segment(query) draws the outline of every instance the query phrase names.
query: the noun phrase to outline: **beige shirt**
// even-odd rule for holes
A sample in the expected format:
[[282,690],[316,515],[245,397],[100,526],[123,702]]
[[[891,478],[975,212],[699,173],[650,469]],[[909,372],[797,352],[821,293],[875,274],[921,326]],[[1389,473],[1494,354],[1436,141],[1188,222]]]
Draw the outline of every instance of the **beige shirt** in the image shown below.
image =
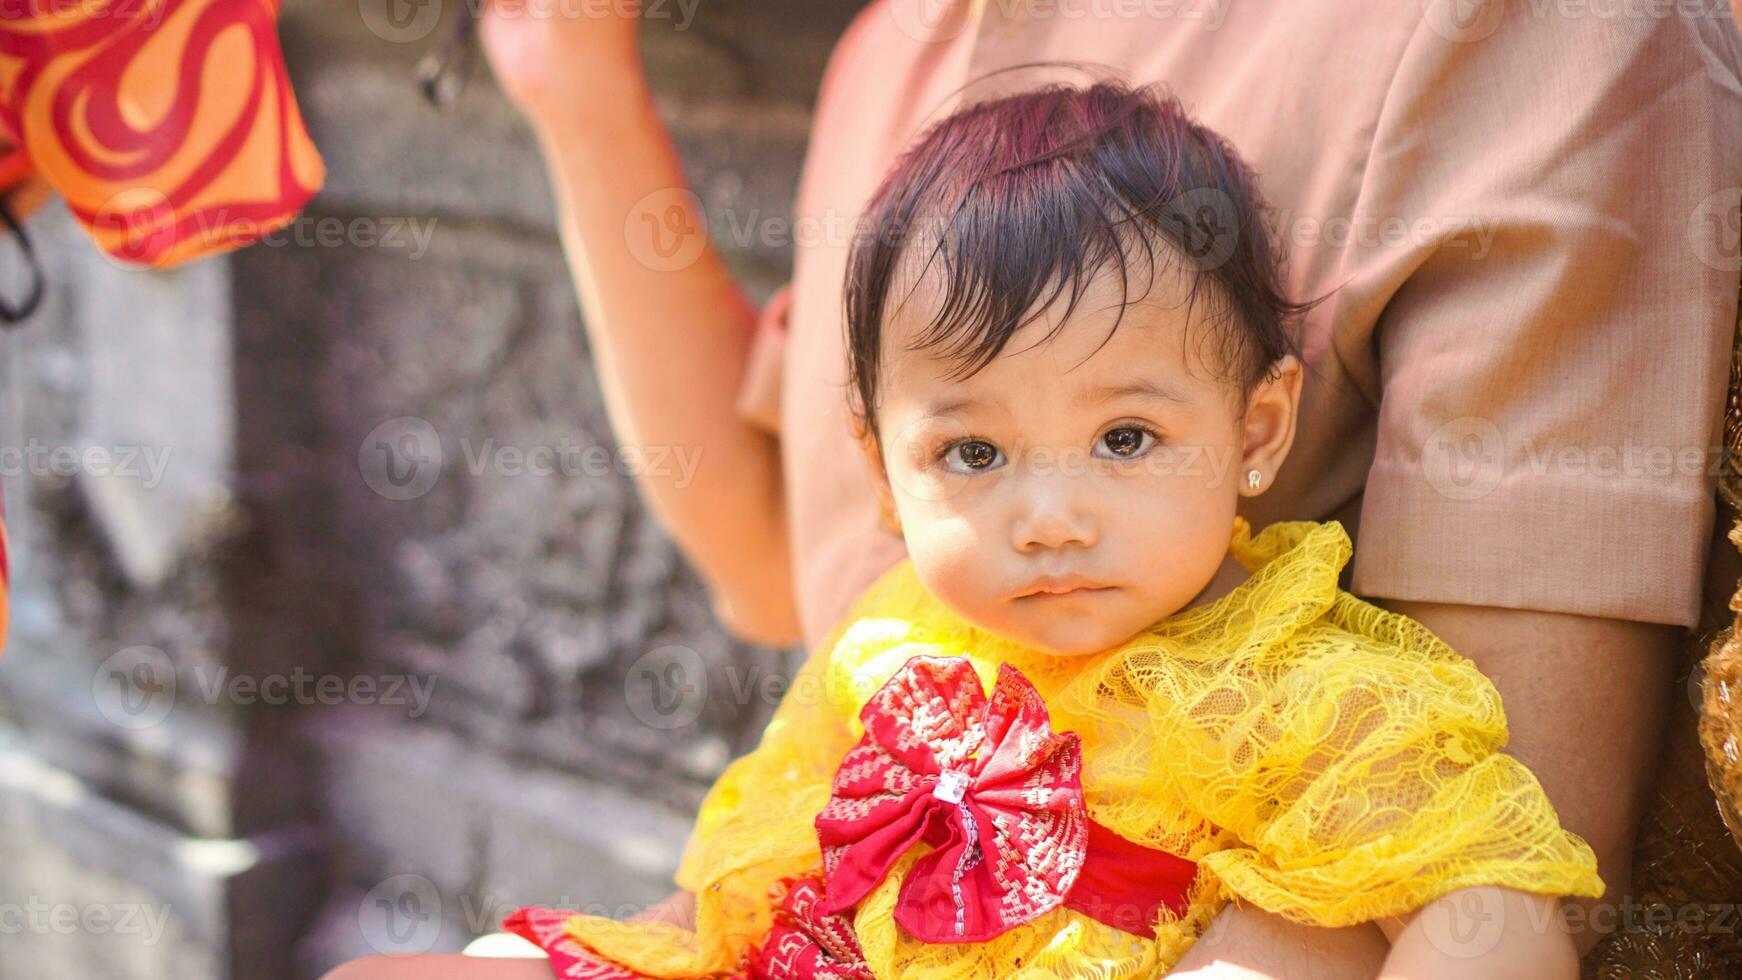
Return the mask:
[[921,17],[940,0],[889,0],[868,5],[838,44],[823,81],[796,208],[800,244],[791,283],[764,308],[738,410],[781,437],[798,596],[806,644],[814,647],[858,592],[905,553],[901,539],[885,529],[846,414],[841,283],[853,224],[897,153],[924,127],[960,103],[1045,79],[1084,79],[1080,71],[1024,71],[969,85],[991,70],[1045,58],[1100,63],[1133,83],[1162,81],[1255,167],[1289,254],[1289,283],[1296,298],[1332,293],[1302,328],[1308,370],[1295,445],[1271,488],[1239,509],[1257,527],[1279,519],[1341,519],[1358,543],[1344,585],[1365,596],[1532,609],[1693,626],[1714,511],[1715,465],[1738,298],[1738,202],[1742,195],[1742,58],[1729,19],[1684,16],[1685,4],[1494,3],[1171,0],[956,0],[943,16]]

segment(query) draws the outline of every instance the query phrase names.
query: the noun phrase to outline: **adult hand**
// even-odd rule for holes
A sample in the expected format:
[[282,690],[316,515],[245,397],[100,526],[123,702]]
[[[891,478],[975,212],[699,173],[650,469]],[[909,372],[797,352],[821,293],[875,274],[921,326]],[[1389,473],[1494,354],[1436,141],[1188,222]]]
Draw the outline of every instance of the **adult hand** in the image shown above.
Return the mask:
[[479,23],[479,39],[499,83],[513,102],[534,119],[554,110],[585,111],[587,104],[622,97],[622,83],[641,84],[639,3],[583,4],[568,0],[489,0]]

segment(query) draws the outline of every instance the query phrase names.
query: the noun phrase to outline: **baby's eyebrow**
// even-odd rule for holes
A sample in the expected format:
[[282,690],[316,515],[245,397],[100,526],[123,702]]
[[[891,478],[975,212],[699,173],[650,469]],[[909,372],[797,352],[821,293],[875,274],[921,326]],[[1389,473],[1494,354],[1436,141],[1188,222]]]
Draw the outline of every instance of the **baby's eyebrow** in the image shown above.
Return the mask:
[[925,412],[927,418],[951,415],[969,409],[977,407],[980,403],[979,399],[967,398],[953,398],[928,406]]
[[[1125,397],[1147,397],[1181,405],[1192,405],[1196,401],[1189,393],[1170,385],[1144,378],[1128,381],[1086,390],[1076,396],[1075,401],[1082,405]],[[925,417],[941,417],[980,407],[982,402],[979,398],[959,397],[947,399],[927,407]]]
[[1172,386],[1144,378],[1087,390],[1079,394],[1076,400],[1080,404],[1126,397],[1148,397],[1183,405],[1192,404],[1194,400],[1189,394]]

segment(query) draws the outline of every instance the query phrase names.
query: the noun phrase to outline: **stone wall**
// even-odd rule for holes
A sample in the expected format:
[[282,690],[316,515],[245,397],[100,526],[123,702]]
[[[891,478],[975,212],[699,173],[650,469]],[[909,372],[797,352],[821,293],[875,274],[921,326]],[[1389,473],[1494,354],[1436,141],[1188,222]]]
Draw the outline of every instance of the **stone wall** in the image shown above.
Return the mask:
[[[455,950],[519,902],[562,903],[618,915],[665,894],[699,796],[727,761],[753,745],[773,701],[738,694],[796,667],[797,651],[745,646],[720,630],[700,585],[642,505],[607,424],[535,145],[479,64],[457,106],[444,115],[422,103],[413,68],[460,9],[451,3],[439,23],[384,21],[369,5],[290,0],[281,22],[286,53],[309,126],[330,170],[326,188],[291,229],[245,251],[167,272],[138,272],[108,263],[52,205],[30,221],[53,286],[47,304],[21,331],[0,336],[0,449],[15,564],[14,631],[0,673],[0,916],[0,979],[75,976],[184,979],[310,977],[338,961],[376,951]],[[647,60],[697,190],[712,211],[751,221],[788,216],[816,85],[831,46],[859,5],[841,0],[718,0],[649,21]],[[727,243],[733,268],[758,300],[785,279],[791,253],[773,241]],[[544,477],[516,461],[541,450],[568,461]],[[0,287],[18,271],[10,252],[0,259]]]

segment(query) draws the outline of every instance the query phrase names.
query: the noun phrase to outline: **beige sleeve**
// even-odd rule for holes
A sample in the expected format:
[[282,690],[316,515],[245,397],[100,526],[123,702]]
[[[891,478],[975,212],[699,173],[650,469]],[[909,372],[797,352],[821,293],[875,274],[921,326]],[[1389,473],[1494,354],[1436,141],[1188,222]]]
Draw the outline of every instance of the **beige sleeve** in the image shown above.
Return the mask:
[[780,433],[780,396],[787,324],[787,316],[792,286],[787,282],[761,308],[747,361],[745,376],[736,400],[735,409],[739,416],[772,434]]
[[1376,452],[1362,502],[1351,590],[1363,595],[1542,610],[1690,626],[1697,622],[1702,570],[1714,517],[1715,472],[1738,299],[1738,209],[1742,188],[1742,99],[1737,39],[1688,17],[1576,18],[1514,4],[1497,24],[1477,24],[1466,37],[1437,33],[1428,17],[1403,58],[1379,124],[1360,196],[1360,214],[1404,219],[1402,239],[1359,250],[1342,299],[1381,310],[1374,333],[1380,402]]

